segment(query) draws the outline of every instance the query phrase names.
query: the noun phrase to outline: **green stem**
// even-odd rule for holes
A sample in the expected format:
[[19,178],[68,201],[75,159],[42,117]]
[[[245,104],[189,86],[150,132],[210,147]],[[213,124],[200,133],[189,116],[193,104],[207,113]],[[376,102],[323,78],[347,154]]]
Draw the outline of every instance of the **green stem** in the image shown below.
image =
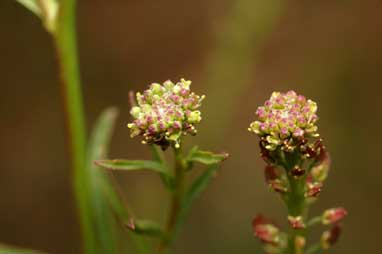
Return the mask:
[[171,207],[166,228],[166,233],[168,237],[167,239],[161,241],[159,248],[158,253],[166,253],[171,246],[173,240],[174,228],[181,209],[182,204],[184,195],[185,183],[185,166],[183,161],[183,157],[181,148],[174,148],[175,160],[175,189],[172,194]]
[[[304,193],[305,195],[304,187],[305,189],[305,177],[296,178],[289,173],[295,165],[288,165],[287,170],[287,173],[290,187],[290,191],[286,200],[286,203],[288,211],[288,215],[295,217],[300,216],[302,217],[304,221],[306,220],[308,209],[305,198]],[[296,248],[296,239],[299,237],[305,237],[306,233],[306,229],[295,229],[291,228],[289,236],[288,246],[287,253],[292,254],[298,254],[302,251]]]
[[59,62],[60,73],[62,89],[62,96],[66,117],[66,121],[71,159],[72,159],[73,179],[76,200],[79,211],[82,231],[82,236],[85,244],[84,249],[84,253],[96,253],[96,240],[93,236],[88,200],[86,173],[85,167],[86,147],[86,140],[85,125],[79,69],[77,54],[76,21],[76,0],[60,1],[59,15],[56,29],[53,34]]
[[322,218],[321,216],[317,216],[309,220],[306,226],[309,228],[319,224],[322,223]]

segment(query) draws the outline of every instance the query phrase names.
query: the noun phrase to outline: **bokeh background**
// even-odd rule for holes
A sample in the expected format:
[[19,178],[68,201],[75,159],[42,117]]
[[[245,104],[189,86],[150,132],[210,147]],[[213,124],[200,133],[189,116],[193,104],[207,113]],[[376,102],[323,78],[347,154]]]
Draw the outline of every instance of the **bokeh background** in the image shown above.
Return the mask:
[[[88,128],[93,124],[96,117],[106,106],[114,105],[120,109],[120,115],[111,146],[110,158],[149,158],[148,147],[139,144],[139,139],[130,139],[126,124],[129,120],[128,91],[141,90],[153,81],[176,80],[183,77],[193,80],[193,90],[207,95],[203,108],[204,118],[197,137],[187,139],[188,145],[197,144],[206,149],[231,152],[231,156],[205,194],[196,202],[176,248],[178,253],[259,253],[259,244],[252,236],[250,221],[256,213],[263,211],[281,222],[286,211],[275,194],[269,192],[264,183],[262,172],[264,164],[258,157],[257,138],[245,130],[254,116],[254,111],[273,91],[293,89],[318,102],[320,119],[319,127],[333,158],[332,172],[319,202],[314,206],[312,213],[317,213],[330,206],[344,206],[351,212],[346,220],[341,242],[331,253],[378,253],[382,225],[381,182],[381,135],[382,0],[196,0],[190,1],[168,0],[79,0],[78,29],[81,64]],[[69,164],[65,150],[65,132],[57,74],[57,65],[51,38],[43,29],[38,19],[12,0],[0,0],[0,7],[0,219],[0,242],[25,246],[59,254],[80,253],[79,230],[71,187]],[[118,179],[132,205],[142,217],[158,218],[164,214],[167,201],[159,180],[154,175],[118,173]]]

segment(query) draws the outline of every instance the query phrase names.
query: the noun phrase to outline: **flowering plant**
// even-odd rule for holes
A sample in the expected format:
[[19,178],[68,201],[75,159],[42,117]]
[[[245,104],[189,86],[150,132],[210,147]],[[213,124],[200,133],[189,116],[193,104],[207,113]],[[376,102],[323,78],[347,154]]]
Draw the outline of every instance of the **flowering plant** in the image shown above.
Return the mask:
[[131,137],[142,135],[144,139],[143,143],[154,144],[160,145],[163,149],[167,148],[170,144],[178,148],[180,147],[180,141],[182,136],[188,134],[195,135],[197,131],[195,127],[201,120],[201,113],[198,109],[201,105],[201,103],[205,96],[200,96],[190,91],[191,81],[182,80],[176,84],[168,80],[162,85],[155,83],[151,84],[149,89],[145,90],[143,94],[139,93],[135,94],[139,105],[134,106],[130,112],[135,120],[127,125],[131,130]]
[[[337,241],[340,231],[340,222],[347,213],[344,208],[335,208],[327,210],[320,216],[308,219],[308,207],[317,200],[327,176],[330,165],[330,159],[322,140],[319,136],[316,123],[318,119],[316,103],[293,91],[289,91],[286,93],[274,92],[264,105],[258,108],[256,112],[258,119],[250,124],[249,131],[255,133],[260,139],[261,156],[267,164],[264,171],[266,182],[272,190],[279,194],[286,205],[288,212],[287,220],[291,230],[287,233],[281,231],[276,225],[259,215],[252,221],[255,236],[261,240],[264,244],[265,251],[272,254],[279,253],[287,254],[318,253],[329,248]],[[319,243],[307,248],[308,229],[316,224],[333,225],[332,229],[324,232]]]
[[[200,150],[196,147],[192,148],[187,154],[183,154],[182,137],[189,134],[196,135],[197,131],[195,126],[201,121],[201,113],[198,109],[205,96],[199,96],[190,90],[191,81],[182,80],[175,84],[169,80],[162,84],[155,83],[151,84],[148,89],[141,93],[136,94],[136,101],[132,102],[133,106],[130,112],[133,118],[132,122],[127,125],[131,132],[131,137],[141,136],[143,139],[142,143],[152,146],[153,160],[148,161],[136,160],[96,160],[97,165],[110,170],[150,170],[159,174],[164,185],[171,195],[171,203],[167,220],[167,224],[163,227],[154,221],[142,220],[131,215],[120,216],[122,221],[131,232],[138,235],[150,236],[159,239],[158,253],[168,253],[184,221],[188,211],[193,201],[205,188],[215,174],[219,164],[229,156],[225,153],[217,154]],[[187,186],[187,175],[192,169],[195,162],[209,166],[191,185]],[[162,152],[170,147],[174,153],[174,169],[171,170]]]

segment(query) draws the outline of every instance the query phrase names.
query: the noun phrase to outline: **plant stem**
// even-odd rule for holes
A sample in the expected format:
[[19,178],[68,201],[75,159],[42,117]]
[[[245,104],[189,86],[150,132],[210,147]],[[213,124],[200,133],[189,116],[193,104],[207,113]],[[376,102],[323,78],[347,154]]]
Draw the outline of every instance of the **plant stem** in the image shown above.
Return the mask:
[[72,162],[73,178],[75,195],[80,217],[82,232],[82,236],[85,244],[84,249],[84,253],[96,253],[95,245],[96,241],[93,236],[90,212],[88,203],[87,183],[85,166],[86,148],[86,139],[84,115],[79,69],[77,54],[76,21],[76,0],[66,0],[60,2],[58,17],[57,27],[53,34],[54,39],[59,62],[60,73],[62,89],[62,95],[66,119],[70,153]]
[[185,167],[183,161],[183,157],[181,148],[174,148],[175,160],[175,189],[172,194],[171,207],[166,228],[166,233],[169,239],[162,240],[159,247],[158,253],[166,253],[171,246],[173,239],[174,228],[180,211],[183,199],[184,194],[185,182]]
[[[307,214],[307,207],[304,194],[305,178],[296,178],[288,173],[293,167],[293,163],[290,168],[288,165],[287,172],[290,187],[290,191],[286,200],[286,203],[288,211],[288,215],[294,217],[301,216],[305,222]],[[288,246],[287,253],[292,254],[298,254],[300,253],[296,245],[296,238],[300,236],[305,238],[306,233],[306,229],[295,229],[291,228],[289,236]]]

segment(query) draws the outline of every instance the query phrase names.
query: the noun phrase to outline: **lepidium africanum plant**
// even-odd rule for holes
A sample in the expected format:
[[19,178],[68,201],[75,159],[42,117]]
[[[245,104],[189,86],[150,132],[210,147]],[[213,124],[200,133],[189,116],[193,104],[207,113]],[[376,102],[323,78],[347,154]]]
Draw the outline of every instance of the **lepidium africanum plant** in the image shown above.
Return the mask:
[[[150,161],[136,160],[98,160],[96,164],[109,170],[149,170],[159,174],[165,187],[168,191],[171,197],[170,207],[168,211],[167,223],[164,227],[153,221],[139,219],[133,216],[122,218],[123,222],[131,232],[143,236],[151,236],[159,239],[159,244],[157,248],[158,253],[168,253],[184,221],[190,207],[195,198],[201,193],[215,173],[219,163],[228,157],[227,153],[217,154],[200,150],[195,146],[186,153],[183,148],[183,137],[187,135],[196,135],[197,131],[196,126],[201,120],[201,112],[198,110],[205,96],[199,96],[190,90],[191,81],[182,80],[175,84],[169,80],[161,84],[153,83],[142,93],[136,93],[136,99],[132,98],[132,107],[130,112],[133,118],[132,122],[127,125],[131,132],[131,137],[139,136],[143,138],[142,144],[150,145],[154,159]],[[207,169],[188,186],[187,175],[193,168],[195,162],[207,165]],[[162,151],[172,150],[174,161],[172,165],[166,161]]]
[[[279,194],[286,206],[288,214],[285,218],[288,222],[289,230],[284,232],[270,220],[258,214],[252,223],[255,236],[262,241],[266,253],[273,254],[304,254],[325,253],[338,239],[341,228],[339,223],[347,213],[345,209],[340,207],[326,210],[322,215],[310,218],[308,212],[309,208],[318,198],[329,170],[330,164],[329,155],[319,135],[316,123],[318,119],[316,103],[292,91],[286,93],[274,92],[263,106],[258,107],[256,114],[258,119],[250,124],[249,131],[255,133],[260,139],[261,156],[267,164],[264,171],[266,182],[273,191]],[[308,236],[310,228],[319,224],[332,227],[323,233],[319,241],[308,246]]]
[[[152,160],[100,160],[107,156],[108,144],[111,138],[114,123],[117,116],[117,110],[113,108],[105,110],[100,116],[89,137],[86,133],[80,73],[78,61],[76,30],[76,0],[16,0],[41,19],[44,27],[50,35],[56,51],[58,68],[61,80],[62,99],[66,118],[67,136],[72,163],[74,192],[79,213],[83,246],[81,253],[92,254],[119,253],[121,235],[117,234],[115,217],[128,230],[131,247],[139,254],[158,253],[170,253],[193,201],[201,194],[216,173],[220,162],[228,157],[225,153],[217,154],[200,150],[196,147],[184,152],[184,136],[197,134],[196,126],[201,122],[200,106],[205,96],[199,96],[190,90],[191,81],[182,80],[176,83],[169,81],[159,84],[155,83],[142,93],[137,93],[132,102],[131,114],[133,119],[128,125],[132,137],[140,136],[143,143],[152,149]],[[267,184],[280,195],[287,207],[290,228],[287,233],[283,232],[272,222],[261,216],[256,217],[253,222],[254,233],[264,244],[267,254],[308,254],[321,253],[329,248],[336,242],[340,232],[340,220],[347,214],[343,208],[329,209],[319,216],[308,218],[308,208],[318,197],[329,169],[330,163],[329,156],[317,132],[317,104],[291,91],[285,94],[275,92],[264,105],[257,110],[258,121],[251,123],[250,130],[260,137],[261,155],[266,162],[265,174]],[[112,170],[138,171],[148,170],[158,174],[171,200],[165,225],[136,216],[126,205],[112,180]],[[324,232],[319,243],[307,246],[309,229],[318,224],[330,225],[331,229]],[[205,164],[207,168],[194,179],[190,179],[189,174],[195,163]],[[165,160],[164,152],[173,152],[173,164]],[[2,253],[13,253],[15,249],[0,245]],[[32,251],[22,249],[22,253],[36,253]],[[158,241],[146,241],[147,236]]]

